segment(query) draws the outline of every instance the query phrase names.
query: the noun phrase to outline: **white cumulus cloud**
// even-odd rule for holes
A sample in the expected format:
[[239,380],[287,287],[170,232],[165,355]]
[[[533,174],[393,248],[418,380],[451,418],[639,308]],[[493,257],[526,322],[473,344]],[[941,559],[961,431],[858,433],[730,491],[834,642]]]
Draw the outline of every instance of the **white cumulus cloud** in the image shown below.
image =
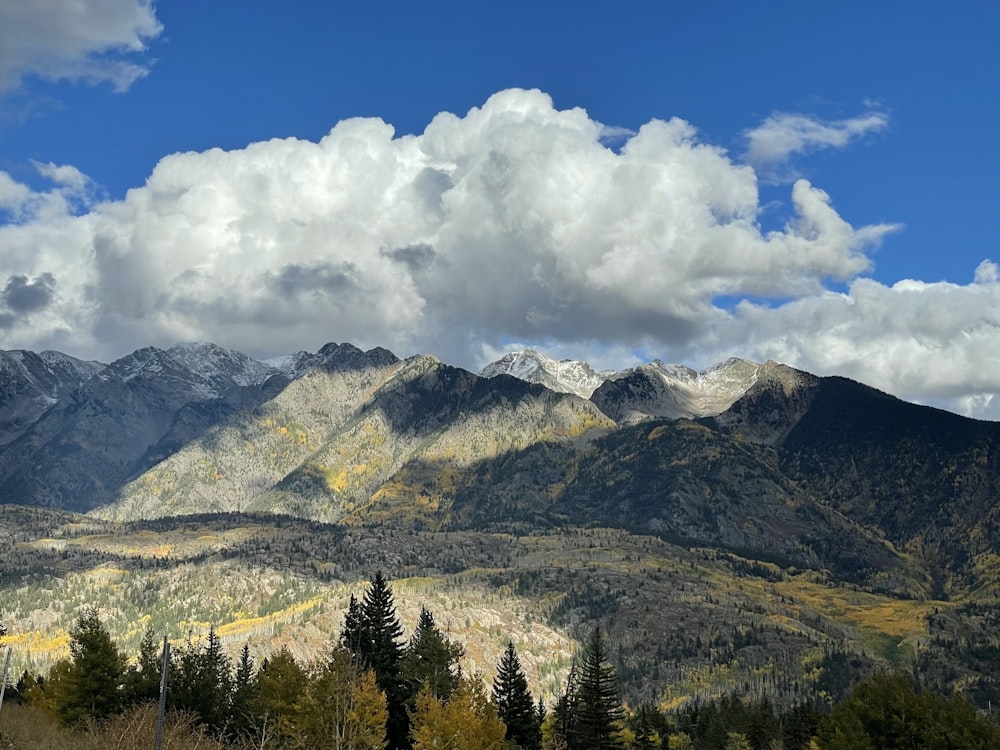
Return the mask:
[[[607,367],[638,352],[701,366],[730,355],[778,359],[825,375],[839,371],[911,399],[946,400],[955,407],[981,412],[1000,388],[997,266],[986,260],[969,286],[904,282],[888,288],[868,278],[871,250],[894,225],[853,226],[836,212],[831,196],[803,179],[791,186],[791,209],[781,230],[762,232],[756,172],[700,138],[694,127],[683,120],[650,121],[612,150],[605,145],[608,129],[581,109],[560,110],[540,91],[507,90],[461,116],[442,112],[419,134],[400,137],[378,118],[340,121],[320,142],[287,139],[255,143],[241,150],[170,154],[123,200],[92,204],[90,182],[70,166],[36,164],[52,189],[35,191],[0,172],[0,309],[0,348],[53,348],[105,361],[146,345],[166,346],[182,340],[210,340],[263,357],[340,341],[390,348],[402,355],[425,351],[472,370],[516,342]],[[831,281],[849,284],[846,295],[830,291]]]
[[148,40],[158,35],[162,29],[150,0],[3,0],[0,4],[0,92],[16,88],[24,76],[33,75],[52,80],[67,79],[93,83],[108,82],[118,91],[124,91],[136,80],[148,72],[148,66],[134,57],[143,51]]
[[873,111],[854,118],[832,121],[824,121],[815,117],[801,114],[779,112],[770,116],[760,125],[744,132],[747,147],[743,157],[746,162],[754,167],[770,183],[793,179],[797,174],[790,164],[793,157],[828,148],[842,148],[860,137],[886,128],[889,124],[889,117],[881,112]]
[[985,260],[976,271],[974,282],[966,285],[906,280],[888,286],[866,277],[854,280],[845,294],[829,292],[797,299],[774,308],[745,301],[738,306],[732,319],[720,326],[720,341],[741,348],[748,356],[762,360],[771,358],[813,373],[844,375],[901,396],[984,418],[1000,419],[1000,403],[993,398],[1000,390],[1000,288],[994,263]]

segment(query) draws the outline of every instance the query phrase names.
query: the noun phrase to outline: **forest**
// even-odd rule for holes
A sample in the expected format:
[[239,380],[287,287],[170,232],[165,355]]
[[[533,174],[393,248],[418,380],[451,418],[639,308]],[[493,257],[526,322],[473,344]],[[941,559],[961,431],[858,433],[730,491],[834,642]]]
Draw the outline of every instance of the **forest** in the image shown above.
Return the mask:
[[[634,706],[622,704],[610,639],[598,626],[592,630],[574,660],[564,690],[548,705],[533,696],[512,642],[503,653],[492,676],[465,673],[460,666],[464,648],[448,638],[425,607],[407,640],[397,616],[392,589],[381,572],[374,574],[361,598],[352,597],[336,642],[323,659],[303,665],[285,648],[256,664],[246,644],[235,662],[226,654],[213,628],[201,641],[189,639],[175,648],[148,628],[134,657],[121,651],[94,608],[82,612],[70,634],[70,654],[43,675],[24,672],[7,687],[0,711],[0,747],[16,750],[31,748],[152,748],[159,737],[163,748],[224,750],[336,748],[340,750],[600,750],[784,750],[967,749],[1000,747],[1000,727],[959,696],[947,697],[918,686],[908,675],[876,673],[831,707],[819,701],[779,709],[765,697],[747,701],[735,695],[719,700],[689,702],[674,712],[649,702]],[[165,681],[163,722],[157,708]],[[0,619],[0,645],[6,631]]]

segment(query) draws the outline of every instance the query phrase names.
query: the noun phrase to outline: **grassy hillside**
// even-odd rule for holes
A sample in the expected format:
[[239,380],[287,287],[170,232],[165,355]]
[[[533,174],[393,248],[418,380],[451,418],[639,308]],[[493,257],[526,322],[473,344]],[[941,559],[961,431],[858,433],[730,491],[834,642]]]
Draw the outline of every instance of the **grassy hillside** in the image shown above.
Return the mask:
[[989,663],[942,638],[943,617],[973,629],[978,613],[949,602],[896,597],[836,581],[827,573],[784,566],[707,548],[675,546],[656,537],[607,528],[572,528],[524,536],[468,531],[420,532],[327,526],[290,518],[237,515],[188,517],[125,525],[0,505],[0,524],[15,540],[0,553],[0,595],[18,670],[43,671],[67,650],[66,632],[84,606],[96,606],[123,648],[133,654],[146,625],[176,641],[201,638],[212,625],[234,655],[247,641],[258,658],[286,645],[303,661],[318,657],[337,636],[350,593],[358,593],[375,569],[390,576],[404,627],[412,628],[421,605],[431,607],[440,626],[466,648],[465,668],[491,674],[506,640],[513,638],[535,691],[549,697],[559,693],[579,640],[599,621],[610,633],[626,699],[632,704],[648,698],[669,706],[733,692],[789,703],[808,696],[839,697],[856,678],[881,665],[923,669],[936,680],[963,685],[977,696],[995,693]]

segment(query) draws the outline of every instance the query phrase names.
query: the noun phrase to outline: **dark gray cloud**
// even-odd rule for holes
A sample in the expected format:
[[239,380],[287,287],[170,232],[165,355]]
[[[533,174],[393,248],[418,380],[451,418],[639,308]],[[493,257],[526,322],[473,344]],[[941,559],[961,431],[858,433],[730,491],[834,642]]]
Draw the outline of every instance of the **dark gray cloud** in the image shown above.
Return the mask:
[[289,297],[318,293],[327,294],[343,294],[355,291],[358,285],[356,268],[349,262],[335,264],[287,264],[276,274],[270,275],[269,284],[276,293]]
[[423,243],[418,243],[381,252],[383,256],[406,266],[411,273],[425,270],[431,267],[439,256],[431,245]]
[[26,275],[16,275],[9,277],[6,286],[0,294],[0,303],[13,312],[22,314],[36,312],[44,309],[50,305],[54,298],[56,287],[56,280],[51,273],[47,272],[32,280]]

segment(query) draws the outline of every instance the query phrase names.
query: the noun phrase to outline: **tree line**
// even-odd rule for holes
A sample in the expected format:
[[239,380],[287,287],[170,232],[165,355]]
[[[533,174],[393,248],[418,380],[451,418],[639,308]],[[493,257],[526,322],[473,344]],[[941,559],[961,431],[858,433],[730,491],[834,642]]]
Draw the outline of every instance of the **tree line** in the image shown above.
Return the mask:
[[[690,705],[671,714],[648,702],[628,710],[621,702],[608,639],[600,628],[592,629],[572,667],[565,688],[549,708],[533,697],[513,643],[509,643],[498,663],[490,688],[481,675],[466,675],[460,667],[463,648],[445,637],[425,607],[409,640],[404,640],[389,583],[377,572],[360,600],[352,595],[338,639],[325,659],[302,666],[285,647],[256,665],[246,644],[235,664],[225,652],[213,628],[203,642],[189,642],[169,654],[167,705],[178,723],[221,749],[275,748],[357,750],[715,750],[870,750],[878,748],[968,750],[1000,747],[1000,728],[960,697],[945,698],[923,689],[907,676],[877,674],[861,684],[827,714],[808,702],[778,712],[766,699],[750,705],[735,697]],[[8,695],[16,701],[41,708],[68,730],[91,732],[137,712],[146,717],[159,696],[162,670],[160,646],[148,629],[133,661],[120,651],[93,608],[81,614],[70,634],[70,657],[57,663],[45,677],[24,673]],[[0,617],[0,637],[6,631]]]

